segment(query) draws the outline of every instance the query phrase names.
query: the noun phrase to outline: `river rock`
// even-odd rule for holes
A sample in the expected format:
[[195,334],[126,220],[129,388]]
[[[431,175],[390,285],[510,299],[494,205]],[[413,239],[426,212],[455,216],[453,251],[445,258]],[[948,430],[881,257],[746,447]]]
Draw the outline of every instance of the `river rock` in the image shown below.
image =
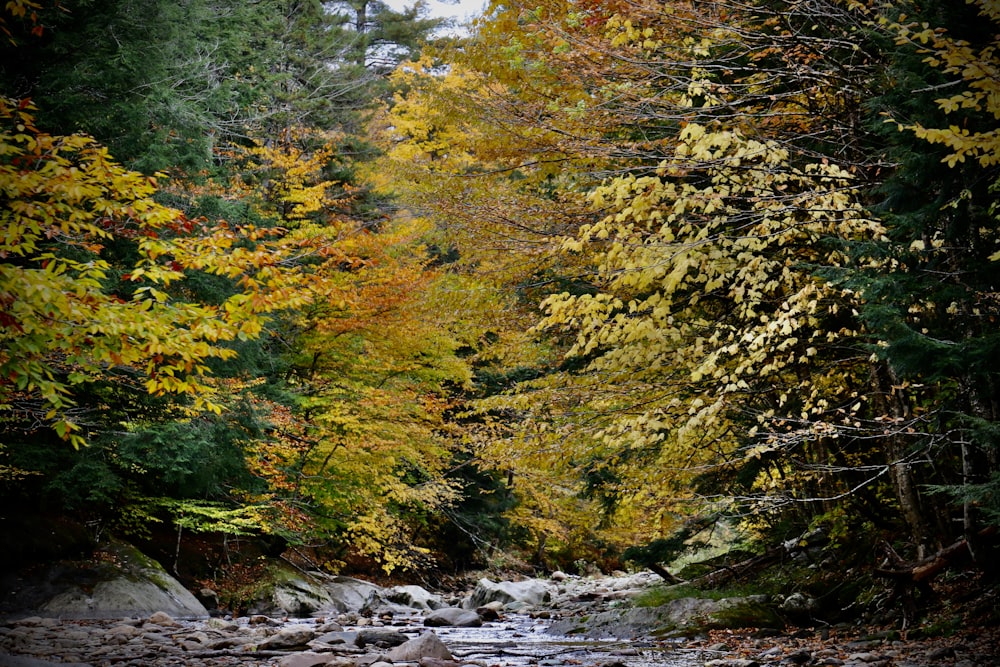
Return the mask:
[[801,593],[793,593],[785,598],[779,607],[781,611],[794,620],[802,620],[810,617],[818,610],[818,604],[816,600]]
[[332,631],[321,634],[309,642],[309,646],[313,648],[337,646],[352,647],[359,647],[359,633],[352,631],[344,631]]
[[420,610],[433,610],[441,608],[445,606],[440,596],[432,594],[422,587],[414,585],[409,585],[405,586],[396,586],[387,590],[384,595],[385,599],[389,602],[401,605],[408,608]]
[[16,584],[4,592],[0,608],[10,616],[42,615],[67,619],[95,619],[146,616],[162,611],[173,617],[189,619],[208,617],[208,610],[158,563],[128,543],[113,541],[101,547],[99,555],[81,565],[77,563],[59,562],[32,569],[29,574],[17,578]]
[[449,607],[436,610],[427,615],[424,619],[424,625],[428,627],[445,627],[449,626],[458,627],[477,627],[482,626],[483,621],[479,614],[474,611],[459,608]]
[[0,667],[93,667],[88,663],[80,663],[76,662],[70,663],[61,662],[57,663],[42,659],[24,656],[17,656],[0,653]]
[[455,660],[448,648],[434,632],[426,632],[392,649],[386,654],[386,658],[393,663],[406,662],[418,662],[423,658],[435,658],[443,660]]
[[326,585],[332,577],[320,572],[306,572],[293,567],[284,561],[274,560],[268,564],[267,574],[259,593],[251,608],[251,614],[255,616],[282,616],[305,617],[322,610],[333,609],[338,607]]
[[678,598],[662,606],[609,610],[583,616],[560,619],[551,624],[547,631],[554,634],[573,635],[595,638],[615,638],[624,639],[644,635],[680,637],[701,634],[710,629],[729,628],[767,628],[782,627],[783,623],[770,606],[763,595],[716,600],[701,598]]
[[371,628],[358,631],[357,645],[363,647],[367,647],[372,646],[380,648],[390,648],[402,645],[409,640],[408,636],[392,628]]
[[259,648],[264,649],[288,649],[304,647],[316,637],[316,632],[312,627],[300,624],[296,624],[281,628],[277,633],[259,643]]
[[251,614],[301,618],[319,614],[337,614],[358,613],[382,597],[383,589],[377,585],[355,578],[343,576],[334,576],[318,571],[302,571],[280,560],[275,560],[269,565],[267,579],[251,610]]
[[420,659],[419,663],[419,667],[459,667],[463,664],[454,660],[444,660],[436,658],[426,657]]
[[358,612],[370,604],[373,599],[380,595],[383,589],[375,584],[351,577],[337,576],[328,579],[324,584],[324,588],[329,594],[333,601],[332,609],[339,613],[345,613]]
[[278,662],[278,667],[317,667],[327,665],[332,656],[327,653],[304,652],[297,653],[282,657]]
[[537,606],[549,602],[551,598],[551,593],[548,587],[544,582],[533,579],[517,582],[508,581],[494,582],[486,578],[481,578],[478,583],[470,598],[463,603],[463,607],[467,609],[475,609],[486,605],[494,601],[502,603],[506,609],[515,609],[527,606]]

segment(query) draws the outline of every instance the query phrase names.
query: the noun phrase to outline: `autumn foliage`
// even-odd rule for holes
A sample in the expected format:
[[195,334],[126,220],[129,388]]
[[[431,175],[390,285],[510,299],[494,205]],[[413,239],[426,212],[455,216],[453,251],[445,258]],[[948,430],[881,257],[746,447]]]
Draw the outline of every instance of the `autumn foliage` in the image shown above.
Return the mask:
[[[82,7],[80,34],[56,8],[9,2],[10,62],[52,64],[25,75],[0,66],[5,91],[36,88],[50,106],[5,97],[0,103],[0,434],[0,475],[14,497],[81,514],[100,529],[146,535],[159,521],[184,534],[254,537],[311,566],[390,572],[446,563],[485,565],[506,547],[537,568],[571,567],[582,559],[623,566],[630,546],[671,543],[680,551],[715,530],[752,541],[788,540],[819,529],[840,558],[867,558],[879,538],[905,563],[977,534],[998,519],[997,270],[997,12],[993,4],[763,0],[759,2],[494,2],[465,37],[428,46],[420,57],[386,69],[382,60],[413,45],[367,52],[368,39],[316,3],[304,11],[270,0],[266,7],[235,2],[225,17],[203,2],[160,6],[154,82],[129,63],[146,46],[125,30],[113,73],[56,66],[65,39],[83,44],[108,18]],[[129,121],[116,133],[82,103],[116,94]],[[206,52],[176,20],[180,14],[212,33],[219,52]],[[144,17],[109,10],[114,21],[143,26]],[[83,64],[116,47],[97,39]],[[859,525],[868,543],[847,557]],[[42,23],[56,32],[23,44]],[[164,163],[165,173],[145,174],[135,169]]]

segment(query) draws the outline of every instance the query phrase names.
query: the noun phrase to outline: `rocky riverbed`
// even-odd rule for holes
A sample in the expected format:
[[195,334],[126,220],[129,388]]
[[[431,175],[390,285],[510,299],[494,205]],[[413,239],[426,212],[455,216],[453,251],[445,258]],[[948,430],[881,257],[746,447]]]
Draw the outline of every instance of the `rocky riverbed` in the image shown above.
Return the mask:
[[657,580],[647,573],[613,577],[575,577],[559,574],[552,578],[510,582],[480,581],[474,590],[460,595],[438,596],[413,586],[378,590],[377,595],[355,596],[359,608],[295,618],[284,614],[256,614],[244,617],[181,618],[162,611],[119,618],[62,618],[43,615],[10,618],[0,625],[0,667],[50,667],[55,664],[126,667],[610,667],[785,667],[795,665],[819,665],[849,667],[985,667],[1000,664],[1000,648],[995,631],[964,632],[946,639],[903,641],[892,633],[871,636],[852,628],[785,629],[776,627],[751,629],[705,627],[704,620],[733,603],[689,600],[651,609],[633,608],[630,601]]
[[[681,640],[655,640],[648,638],[584,640],[547,634],[547,623],[525,614],[515,614],[474,628],[424,627],[415,617],[389,625],[345,625],[329,619],[280,619],[265,617],[179,621],[161,612],[145,618],[64,621],[30,616],[0,627],[0,665],[7,667],[50,667],[54,664],[129,667],[424,667],[731,667],[810,665],[853,667],[929,667],[933,666],[982,667],[998,664],[996,637],[976,636],[930,641],[905,641],[860,637],[845,633],[809,633],[764,637],[752,632],[712,631],[704,636]],[[351,616],[338,619],[350,623]]]

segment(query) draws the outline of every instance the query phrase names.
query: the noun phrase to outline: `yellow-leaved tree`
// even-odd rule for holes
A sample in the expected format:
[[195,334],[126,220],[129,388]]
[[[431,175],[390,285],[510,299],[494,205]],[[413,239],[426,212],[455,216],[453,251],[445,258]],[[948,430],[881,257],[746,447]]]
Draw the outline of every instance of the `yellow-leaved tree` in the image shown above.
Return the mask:
[[[105,149],[88,136],[54,136],[36,129],[30,103],[0,99],[0,184],[4,199],[0,247],[0,405],[11,428],[51,428],[78,447],[86,442],[85,415],[75,412],[74,390],[81,385],[101,380],[117,381],[149,393],[189,395],[193,409],[217,410],[207,361],[231,358],[236,354],[226,343],[259,333],[266,313],[290,305],[240,292],[213,306],[172,297],[170,290],[185,279],[185,269],[197,268],[230,276],[256,270],[259,256],[236,257],[228,251],[238,233],[228,229],[211,230],[154,200],[155,180],[117,165]],[[105,252],[115,244],[133,248],[132,263],[124,268],[107,260]]]

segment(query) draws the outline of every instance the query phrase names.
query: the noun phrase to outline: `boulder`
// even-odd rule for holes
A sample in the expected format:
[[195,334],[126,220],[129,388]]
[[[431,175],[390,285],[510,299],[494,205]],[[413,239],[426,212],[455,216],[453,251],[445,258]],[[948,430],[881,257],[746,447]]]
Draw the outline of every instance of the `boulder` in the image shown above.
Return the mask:
[[302,571],[280,560],[275,560],[268,569],[267,581],[263,586],[250,613],[257,614],[268,614],[277,616],[306,617],[318,614],[333,614],[359,612],[382,594],[381,587],[359,579],[341,576],[333,576],[317,571]]
[[258,644],[258,648],[271,650],[278,649],[292,649],[302,647],[306,647],[316,636],[316,632],[312,627],[302,624],[294,624],[282,628],[275,634],[262,641]]
[[419,662],[423,658],[434,658],[444,660],[454,660],[453,656],[445,644],[432,632],[426,632],[390,650],[386,655],[386,659],[394,663],[407,662]]
[[157,612],[163,612],[174,618],[207,618],[208,610],[156,561],[147,557],[130,544],[113,541],[101,549],[97,557],[87,562],[58,562],[34,568],[27,575],[17,578],[16,584],[7,590],[0,604],[0,610],[12,616],[36,615],[72,619],[95,619],[149,616]]
[[503,608],[502,604],[498,602],[493,602],[475,609],[476,614],[484,621],[495,621],[500,619]]
[[778,608],[785,614],[794,620],[802,620],[811,618],[817,611],[819,606],[815,599],[800,593],[793,593],[784,599],[784,600]]
[[426,657],[419,660],[419,667],[461,667],[463,663],[453,660],[444,660],[436,658]]
[[438,609],[445,606],[440,597],[429,592],[425,589],[419,586],[413,585],[395,586],[385,592],[384,597],[386,601],[406,607],[421,610],[431,610]]
[[282,657],[278,662],[278,667],[317,667],[327,665],[332,656],[327,653],[304,652],[297,653]]
[[408,636],[394,629],[388,628],[372,628],[358,631],[358,636],[356,641],[357,645],[363,648],[370,646],[374,646],[380,648],[390,648],[398,646],[409,640]]
[[483,621],[479,614],[474,611],[458,608],[450,607],[438,609],[428,614],[424,619],[424,625],[428,627],[478,627],[482,626]]
[[250,610],[251,616],[279,616],[306,617],[323,609],[334,608],[334,601],[325,587],[327,575],[302,571],[280,560],[273,560],[268,566],[266,575],[260,587],[256,598]]
[[506,609],[516,609],[526,606],[536,606],[544,604],[551,600],[551,593],[548,587],[544,582],[533,579],[517,582],[505,581],[496,583],[484,577],[478,583],[470,598],[463,603],[463,607],[467,609],[474,609],[485,606],[492,602],[501,602]]
[[332,601],[332,605],[328,610],[344,613],[358,612],[370,604],[372,600],[381,594],[382,590],[379,586],[362,580],[344,576],[329,577],[323,584]]
[[561,619],[551,624],[547,631],[552,634],[575,635],[593,638],[605,638],[612,637],[622,639],[645,635],[665,637],[681,637],[698,635],[712,629],[737,628],[780,628],[784,625],[765,596],[748,596],[716,600],[701,598],[678,598],[662,606],[603,611],[586,617]]
[[318,635],[308,644],[312,648],[323,648],[333,646],[344,646],[359,647],[358,640],[359,636],[357,632],[347,631],[330,631]]

